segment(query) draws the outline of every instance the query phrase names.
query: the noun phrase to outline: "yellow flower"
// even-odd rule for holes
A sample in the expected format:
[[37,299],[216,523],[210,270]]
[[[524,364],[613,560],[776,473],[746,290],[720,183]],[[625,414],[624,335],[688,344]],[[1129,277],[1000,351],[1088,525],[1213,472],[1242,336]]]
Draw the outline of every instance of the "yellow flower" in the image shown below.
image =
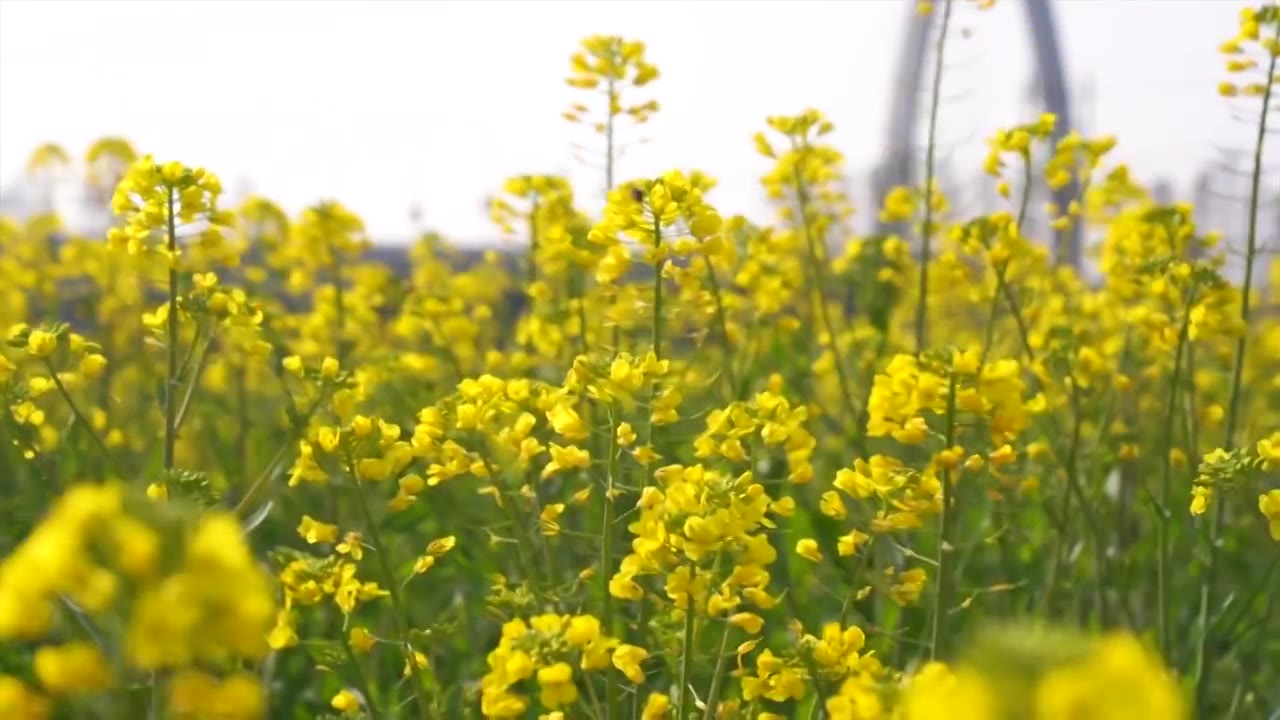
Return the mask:
[[546,412],[547,419],[556,433],[571,441],[581,440],[589,437],[589,431],[585,423],[575,410],[566,403],[561,401]]
[[602,633],[599,620],[593,616],[576,616],[570,620],[564,634],[565,639],[571,647],[582,648],[598,639]]
[[1280,543],[1280,489],[1273,489],[1268,492],[1259,496],[1258,507],[1263,516],[1268,519],[1271,538]]
[[622,422],[617,426],[616,433],[616,442],[619,447],[626,448],[634,444],[637,438],[637,435],[630,423]]
[[367,629],[358,626],[351,629],[349,635],[349,642],[355,652],[363,654],[370,651],[377,640]]
[[344,714],[353,716],[359,714],[361,703],[358,697],[351,690],[343,689],[338,692],[331,700],[330,704],[332,708]]
[[81,360],[79,366],[81,374],[90,379],[100,376],[108,363],[107,359],[102,355],[98,353],[91,353],[84,356]]
[[1280,432],[1276,432],[1269,437],[1261,440],[1256,444],[1256,451],[1260,459],[1267,463],[1273,463],[1280,464]]
[[319,543],[332,544],[337,540],[339,529],[336,525],[328,524],[317,521],[308,515],[304,515],[297,530],[300,536],[310,544],[315,544]]
[[282,359],[282,367],[291,374],[301,377],[304,371],[304,366],[301,358],[295,354]]
[[344,555],[348,555],[355,560],[359,560],[363,558],[364,551],[363,536],[361,532],[357,531],[349,531],[343,537],[342,541],[336,544],[334,549],[338,553]]
[[806,538],[798,541],[796,545],[796,553],[809,560],[816,563],[821,561],[823,557],[816,540],[810,538]]
[[391,473],[391,466],[385,458],[362,458],[356,462],[356,476],[359,480],[367,482],[379,482],[386,479]]
[[1192,499],[1189,510],[1191,514],[1198,516],[1204,513],[1213,497],[1213,487],[1202,485],[1196,485],[1192,487]]
[[840,537],[837,542],[838,555],[845,556],[856,554],[861,546],[863,544],[870,540],[870,536],[858,530],[852,530],[847,534]]
[[890,593],[893,600],[901,606],[909,605],[918,601],[924,587],[927,577],[925,571],[919,568],[915,568],[898,574],[896,583],[891,586]]
[[654,692],[656,693],[650,693],[646,700],[644,708],[642,709],[641,720],[664,720],[673,707],[669,695]]
[[427,550],[427,554],[435,556],[444,555],[453,549],[456,545],[456,536],[451,535],[431,541],[428,545]]
[[32,330],[28,336],[26,349],[30,354],[41,357],[51,354],[57,345],[57,336],[52,333],[39,330]]
[[558,662],[552,665],[538,669],[536,677],[541,690],[539,699],[542,705],[553,709],[572,704],[577,700],[578,694],[577,688],[573,681],[573,671],[571,666],[564,662]]
[[821,496],[819,506],[820,510],[824,515],[839,520],[844,519],[847,515],[847,509],[839,494],[833,491],[827,491]]
[[1180,689],[1174,679],[1138,641],[1130,636],[1116,635],[1098,641],[1085,659],[1051,671],[1038,683],[1035,692],[1035,717],[1039,720],[1069,720],[1075,718],[1090,718],[1096,720],[1126,720],[1143,717],[1177,720],[1186,716]]
[[264,693],[256,678],[246,673],[236,673],[221,680],[198,670],[188,670],[177,671],[169,684],[169,709],[174,716],[183,718],[201,716],[246,720],[262,717],[265,704]]
[[339,361],[332,357],[325,357],[321,364],[321,377],[330,380],[335,379],[339,374],[341,367]]
[[646,650],[632,645],[622,644],[617,647],[613,653],[612,661],[615,667],[626,675],[629,681],[635,684],[640,684],[644,682],[645,674],[640,666],[643,661],[648,658],[649,654]]
[[415,668],[422,669],[429,667],[429,660],[425,654],[419,651],[413,651],[411,657],[406,659],[405,667],[402,672],[402,676],[407,678],[411,676],[413,671],[410,662]]
[[50,716],[50,704],[47,699],[35,691],[29,688],[19,679],[6,675],[0,675],[0,717],[13,718],[17,720],[44,720]]
[[400,493],[407,496],[414,496],[419,494],[426,488],[426,483],[420,475],[414,474],[409,474],[402,477],[398,480],[399,490]]
[[589,451],[573,446],[561,446],[553,442],[550,446],[549,450],[552,460],[546,464],[540,476],[545,479],[563,470],[577,468],[589,468],[591,459]]
[[755,634],[759,633],[764,623],[763,619],[759,616],[753,613],[745,612],[740,612],[730,616],[729,622],[734,625],[741,628],[750,634]]
[[943,718],[953,718],[957,720],[997,720],[999,706],[995,691],[981,675],[967,670],[954,673],[943,663],[931,662],[925,665],[910,679],[902,701],[900,710],[903,720],[939,720]]
[[110,680],[110,671],[106,659],[94,644],[86,642],[72,642],[61,646],[45,645],[36,650],[34,658],[34,673],[44,688],[54,694],[68,694],[89,692],[106,688]]
[[280,650],[296,646],[299,639],[296,632],[296,613],[292,610],[284,609],[277,614],[277,621],[268,636],[268,646],[274,650]]
[[998,468],[1009,464],[1017,460],[1017,454],[1010,445],[1006,443],[988,454],[988,459],[993,467]]

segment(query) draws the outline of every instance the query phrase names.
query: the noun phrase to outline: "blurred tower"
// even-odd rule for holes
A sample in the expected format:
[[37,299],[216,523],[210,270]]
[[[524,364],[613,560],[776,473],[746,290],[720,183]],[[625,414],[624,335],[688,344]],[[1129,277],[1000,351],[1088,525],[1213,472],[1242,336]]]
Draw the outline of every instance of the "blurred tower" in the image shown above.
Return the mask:
[[[1216,199],[1212,192],[1213,177],[1211,173],[1203,169],[1197,172],[1193,185],[1192,199],[1195,209],[1196,224],[1205,230],[1217,230],[1220,219],[1218,216]],[[1192,259],[1198,259],[1203,254],[1201,248],[1193,245],[1191,251]]]
[[[924,78],[931,73],[934,31],[940,9],[923,16],[917,16],[915,2],[903,3],[910,14],[900,52],[893,95],[889,107],[889,134],[884,158],[878,171],[875,191],[877,204],[893,186],[917,184],[914,159],[918,150],[916,139],[923,115],[922,100],[926,95]],[[1051,0],[1023,0],[1018,4],[1024,9],[1031,32],[1031,47],[1034,55],[1042,107],[1058,116],[1058,137],[1072,126],[1065,75]],[[1081,254],[1078,230],[1074,229],[1061,236],[1062,247],[1057,249],[1061,261],[1079,267]],[[1056,200],[1063,208],[1076,191],[1073,183],[1059,191]]]
[[1094,134],[1097,129],[1097,84],[1096,77],[1090,74],[1078,81],[1072,91],[1074,128],[1086,137]]

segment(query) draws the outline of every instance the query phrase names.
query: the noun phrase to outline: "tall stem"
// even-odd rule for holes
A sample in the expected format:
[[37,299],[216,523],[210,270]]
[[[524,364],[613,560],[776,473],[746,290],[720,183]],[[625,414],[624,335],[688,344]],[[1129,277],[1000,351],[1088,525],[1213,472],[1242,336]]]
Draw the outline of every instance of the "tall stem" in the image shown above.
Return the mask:
[[665,261],[661,254],[661,245],[662,239],[660,218],[655,217],[653,222],[652,235],[652,246],[655,253],[652,295],[652,314],[651,343],[655,357],[660,360],[662,356],[661,339],[661,326],[663,303],[663,280],[662,273]]
[[[999,302],[1005,296],[1008,270],[1012,258],[1008,258],[995,269],[996,275],[996,285],[989,312],[983,348],[980,358],[980,365],[984,364],[994,342],[995,322],[998,316]],[[1032,182],[1032,168],[1029,154],[1024,158],[1024,166],[1022,195],[1016,222],[1016,227],[1019,237],[1024,224],[1028,209]]]
[[1193,286],[1183,311],[1184,318],[1180,328],[1175,353],[1175,362],[1169,385],[1164,431],[1165,445],[1163,452],[1159,507],[1157,572],[1157,625],[1159,645],[1166,658],[1171,658],[1168,612],[1168,578],[1170,558],[1170,507],[1172,484],[1172,462],[1171,453],[1175,440],[1175,427],[1179,404],[1182,370],[1190,323],[1190,311],[1195,302],[1196,290]]
[[818,254],[818,241],[810,225],[809,218],[810,200],[807,188],[800,174],[797,166],[793,171],[793,180],[796,190],[800,213],[799,223],[806,244],[807,254],[817,291],[819,314],[824,329],[830,340],[835,369],[843,403],[850,418],[858,417],[843,362],[840,357],[838,338],[827,304],[827,290],[825,260],[826,254]]
[[[952,514],[953,494],[953,486],[950,470],[944,469],[941,474],[942,490],[942,500],[939,520],[940,526],[936,553],[937,579],[931,629],[930,658],[935,659],[944,651],[947,638],[948,607],[950,603],[950,586],[949,573],[951,569],[947,560],[947,556],[953,524]],[[948,397],[945,434],[947,450],[954,446],[956,404],[956,373],[952,369]]]
[[[693,673],[693,660],[697,602],[691,589],[687,597],[684,628],[679,694],[680,702],[678,720],[689,720],[693,706],[691,686]],[[690,568],[692,572],[696,573],[696,569]]]
[[345,655],[350,666],[358,687],[363,695],[365,703],[369,710],[372,717],[380,717],[380,712],[372,691],[372,688],[358,658],[354,652],[348,638],[344,637],[341,643]]
[[[602,624],[609,635],[616,636],[614,625],[614,604],[609,585],[613,569],[614,501],[614,485],[618,470],[617,425],[616,417],[612,411],[610,417],[606,482],[603,496],[602,525],[602,550],[600,574],[600,588],[602,596]],[[613,718],[616,708],[616,683],[606,679],[606,695],[605,718]]]
[[527,284],[531,286],[538,280],[537,252],[539,241],[537,219],[539,208],[539,194],[533,193],[531,200],[531,207],[529,217],[529,242],[527,272]]
[[163,466],[166,471],[173,469],[175,452],[177,429],[176,417],[178,404],[177,392],[178,344],[178,274],[175,266],[177,246],[175,207],[175,191],[171,186],[167,191],[168,306],[167,325],[167,365],[164,397],[165,431],[163,453]]
[[[1263,154],[1278,56],[1270,54],[1265,91],[1263,95],[1254,151],[1249,210],[1245,270],[1241,304],[1241,319],[1244,330],[1237,342],[1234,363],[1231,391],[1225,429],[1224,449],[1232,450],[1239,417],[1244,363],[1247,347],[1254,266],[1257,252],[1258,218],[1263,168]],[[1207,563],[1202,580],[1198,618],[1199,630],[1196,646],[1196,658],[1194,674],[1196,707],[1201,715],[1207,712],[1208,679],[1214,658],[1208,643],[1209,626],[1208,617],[1216,592],[1218,554],[1227,497],[1220,497],[1215,505],[1211,526]]]
[[337,358],[341,363],[345,363],[348,352],[348,347],[345,334],[346,316],[341,260],[336,246],[331,246],[332,258],[332,265],[331,270],[334,287],[336,332],[337,336]]
[[[664,261],[660,254],[661,248],[661,229],[660,220],[654,217],[652,244],[655,252],[653,287],[653,305],[651,335],[652,352],[657,360],[662,360],[662,324],[661,326],[663,297],[662,288],[662,269]],[[650,383],[648,410],[649,415],[646,425],[646,443],[655,450],[655,424],[653,420],[653,407],[658,396],[659,381],[653,379]],[[649,475],[645,473],[645,483],[649,482]]]
[[716,665],[712,681],[705,700],[706,706],[703,715],[703,720],[711,720],[715,717],[724,673],[728,658],[727,649],[732,624],[726,621],[722,634],[717,655]]
[[915,328],[916,353],[923,352],[926,340],[928,285],[928,277],[931,248],[933,216],[932,189],[935,171],[936,136],[940,102],[944,52],[952,10],[952,0],[944,0],[943,13],[935,50],[925,162],[924,192],[925,198],[925,215],[921,233],[922,237],[919,284]]
[[[374,553],[377,557],[383,581],[388,591],[399,636],[404,648],[408,667],[415,685],[414,690],[420,717],[424,720],[431,719],[431,710],[426,697],[424,682],[417,664],[409,633],[411,621],[400,596],[400,585],[392,571],[387,556],[387,548],[381,541],[375,521],[364,494],[364,490],[356,479],[355,495]],[[349,468],[349,477],[355,479],[354,468]]]
[[737,384],[734,368],[734,356],[730,340],[725,309],[714,265],[708,254],[703,254],[703,258],[715,307],[716,319],[725,357],[723,370],[730,389],[730,400],[735,399]]
[[76,421],[83,426],[88,434],[104,455],[109,455],[110,451],[101,437],[76,403],[52,363],[45,357],[45,365],[56,387]]

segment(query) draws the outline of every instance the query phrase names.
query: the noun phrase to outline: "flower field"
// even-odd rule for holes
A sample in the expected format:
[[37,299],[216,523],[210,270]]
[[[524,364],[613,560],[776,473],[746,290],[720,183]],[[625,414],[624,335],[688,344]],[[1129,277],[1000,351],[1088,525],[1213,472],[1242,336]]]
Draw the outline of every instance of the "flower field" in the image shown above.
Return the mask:
[[[1082,136],[1050,115],[1016,119],[990,135],[985,170],[1000,202],[990,215],[958,215],[934,178],[932,123],[922,182],[890,191],[872,210],[884,232],[856,234],[831,125],[818,110],[763,119],[753,144],[774,220],[757,225],[716,204],[714,169],[680,168],[650,179],[615,178],[617,139],[659,112],[660,72],[640,42],[609,36],[588,37],[572,52],[567,81],[582,97],[564,116],[601,140],[605,202],[553,175],[495,178],[492,220],[509,242],[470,263],[438,233],[418,239],[405,272],[371,261],[362,219],[335,200],[290,215],[264,197],[229,204],[215,169],[142,154],[123,138],[103,138],[78,159],[53,143],[32,153],[32,176],[75,165],[110,204],[115,220],[105,237],[68,237],[50,214],[0,222],[0,547],[0,719],[480,718],[932,720],[1270,718],[1280,705],[1280,345],[1280,265],[1262,239],[1258,208],[1275,188],[1263,162],[1280,46],[1280,9],[1267,5],[1241,12],[1238,36],[1225,42],[1222,95],[1247,119],[1254,155],[1246,237],[1223,237],[1198,223],[1191,203],[1158,204],[1135,171],[1110,159],[1116,138]],[[1076,235],[1090,240],[1089,272],[1060,263],[1056,249]],[[1070,195],[1030,231],[1048,194]],[[955,0],[937,2],[942,38]]]

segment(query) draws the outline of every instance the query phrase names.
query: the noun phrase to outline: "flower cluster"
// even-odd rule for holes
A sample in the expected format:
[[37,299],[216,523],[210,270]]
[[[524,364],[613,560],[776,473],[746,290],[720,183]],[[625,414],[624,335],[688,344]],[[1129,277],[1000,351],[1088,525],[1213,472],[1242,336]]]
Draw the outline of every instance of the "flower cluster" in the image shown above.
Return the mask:
[[[255,681],[234,673],[219,681],[199,668],[260,659],[267,653],[266,635],[274,610],[268,580],[252,556],[235,519],[225,514],[204,514],[192,522],[183,508],[151,505],[116,485],[80,485],[70,488],[24,542],[0,566],[0,638],[43,642],[35,656],[34,674],[46,693],[70,701],[81,694],[101,690],[120,679],[115,675],[171,670],[192,681],[173,684],[171,702],[175,713],[189,712],[197,695],[226,710],[226,717],[258,717],[262,707],[262,692]],[[112,636],[82,636],[85,626]]]
[[[217,209],[217,201],[223,190],[219,177],[203,168],[192,168],[175,161],[161,164],[148,155],[134,161],[116,188],[111,203],[112,211],[126,219],[124,227],[113,227],[107,236],[112,246],[133,255],[157,252],[166,257],[171,265],[178,264],[183,250],[179,246],[178,230],[190,230],[197,240],[188,248],[195,258],[230,266],[238,264],[238,249],[228,241],[223,229],[233,225],[234,215]],[[198,232],[194,226],[201,221],[206,227]]]
[[1225,59],[1225,68],[1228,73],[1239,76],[1264,72],[1263,76],[1245,84],[1230,80],[1219,83],[1217,92],[1224,97],[1234,97],[1238,95],[1261,97],[1268,94],[1272,83],[1276,57],[1280,55],[1280,12],[1274,4],[1267,3],[1257,7],[1244,7],[1240,12],[1237,36],[1223,43],[1219,48]]
[[658,101],[652,100],[625,107],[621,105],[621,91],[627,87],[642,88],[658,78],[660,74],[656,66],[645,60],[646,47],[643,42],[623,39],[617,36],[597,35],[583,39],[580,51],[571,55],[571,75],[565,80],[571,87],[587,90],[603,89],[607,96],[608,108],[604,119],[590,120],[590,107],[576,103],[562,115],[572,123],[590,122],[598,134],[611,134],[614,120],[620,115],[630,116],[636,123],[645,123],[658,109]]
[[575,673],[575,666],[583,674],[605,671],[613,666],[632,683],[642,683],[645,676],[640,664],[649,656],[644,649],[623,643],[604,632],[598,619],[590,615],[566,615],[544,614],[525,619],[517,618],[504,623],[499,644],[487,657],[489,671],[481,681],[481,710],[487,717],[502,718],[522,716],[531,706],[531,690],[536,687],[538,704],[550,712],[573,705],[579,699],[579,684],[591,681],[585,677],[579,680]]
[[[1267,635],[1280,504],[1280,362],[1280,326],[1268,274],[1267,167],[1259,161],[1240,227],[1208,230],[1213,210],[1162,198],[1116,158],[1114,138],[1081,133],[1050,113],[1005,126],[983,147],[994,193],[958,188],[932,121],[924,179],[875,191],[870,217],[858,222],[835,124],[818,109],[768,117],[754,140],[766,217],[723,214],[716,177],[684,165],[619,184],[626,130],[651,119],[659,106],[645,94],[659,73],[638,41],[595,35],[572,54],[569,83],[582,98],[565,115],[599,134],[597,193],[527,167],[498,182],[488,210],[517,252],[464,250],[425,226],[400,263],[388,263],[354,209],[324,200],[293,214],[258,196],[229,212],[213,172],[141,156],[121,137],[102,138],[80,162],[52,143],[31,156],[31,182],[51,207],[60,184],[83,179],[86,201],[114,225],[100,237],[81,237],[51,211],[0,224],[0,481],[0,717],[347,718],[536,718],[935,720],[946,718],[1260,717],[1280,664]],[[1243,12],[1237,39],[1224,45],[1238,111],[1269,111],[1280,14],[1272,3]],[[1026,615],[1117,632],[1100,638],[995,622]],[[971,4],[948,0],[933,31],[941,42]],[[1273,113],[1256,113],[1254,158],[1264,158]]]
[[1033,639],[1044,640],[1043,632],[1024,633],[1022,638],[1000,632],[976,651],[973,663],[962,663],[953,670],[941,664],[929,664],[907,681],[901,706],[902,716],[908,720],[926,720],[958,716],[979,720],[1013,717],[1086,717],[1100,720],[1142,717],[1178,719],[1187,717],[1185,705],[1174,680],[1146,648],[1129,636],[1107,636],[1090,642],[1071,637],[1057,637],[1058,646],[1051,652],[1035,651],[1026,644]]

